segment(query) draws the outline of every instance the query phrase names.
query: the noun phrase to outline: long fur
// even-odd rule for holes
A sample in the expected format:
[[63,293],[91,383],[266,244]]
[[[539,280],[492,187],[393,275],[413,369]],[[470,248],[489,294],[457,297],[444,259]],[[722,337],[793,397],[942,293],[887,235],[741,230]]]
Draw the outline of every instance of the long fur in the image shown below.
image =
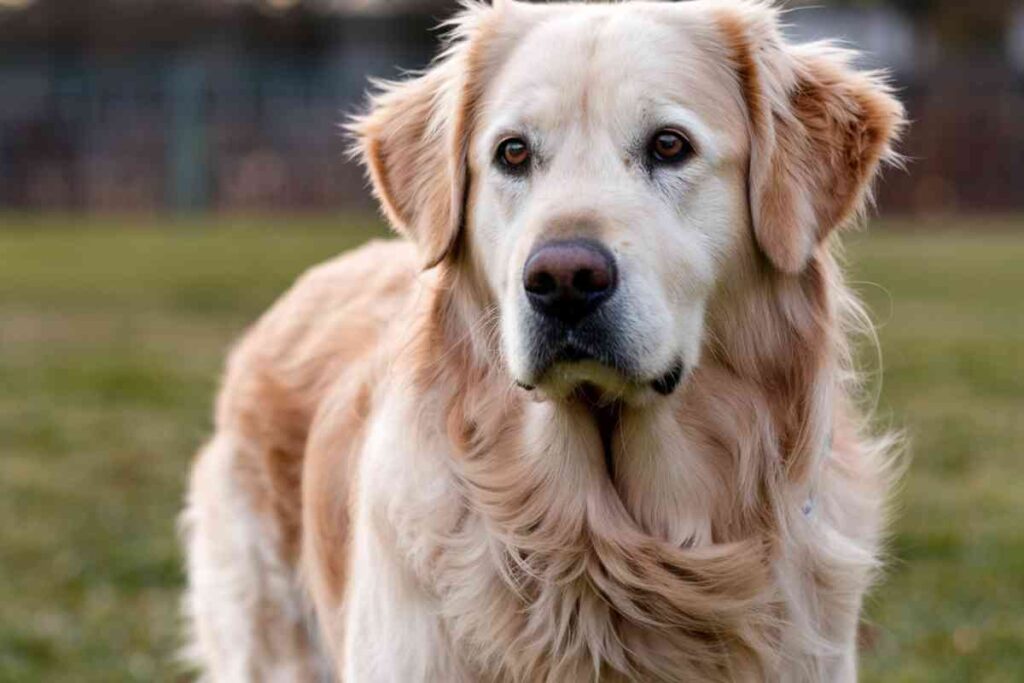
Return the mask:
[[[234,351],[219,405],[217,435],[196,466],[189,507],[190,597],[200,658],[216,680],[242,680],[236,672],[290,671],[295,678],[326,676],[324,660],[345,680],[642,681],[715,680],[854,680],[860,601],[879,570],[887,494],[894,476],[895,438],[875,435],[866,417],[850,339],[870,332],[870,324],[836,261],[833,229],[850,221],[868,199],[870,182],[902,125],[902,113],[878,75],[850,72],[846,57],[822,46],[800,48],[781,66],[769,56],[786,48],[774,33],[757,38],[757,27],[776,25],[775,10],[764,2],[706,2],[751,130],[751,243],[732,258],[709,302],[702,362],[672,398],[642,405],[539,401],[510,381],[499,343],[493,295],[487,291],[466,232],[463,201],[474,201],[463,158],[475,125],[477,100],[512,34],[503,8],[470,7],[456,24],[456,37],[438,65],[407,85],[388,86],[354,127],[376,191],[390,219],[413,243],[374,244],[316,269],[270,310]],[[239,633],[273,642],[286,615],[290,648],[223,648]],[[227,543],[215,557],[216,538],[243,539],[252,549],[231,557]],[[396,150],[415,149],[422,166],[395,166]],[[303,586],[292,606],[275,585]],[[607,455],[631,467],[609,473]],[[230,576],[247,576],[244,599]],[[831,204],[820,199],[827,184],[835,188]],[[765,156],[782,174],[764,175]],[[217,605],[235,617],[216,622]]]

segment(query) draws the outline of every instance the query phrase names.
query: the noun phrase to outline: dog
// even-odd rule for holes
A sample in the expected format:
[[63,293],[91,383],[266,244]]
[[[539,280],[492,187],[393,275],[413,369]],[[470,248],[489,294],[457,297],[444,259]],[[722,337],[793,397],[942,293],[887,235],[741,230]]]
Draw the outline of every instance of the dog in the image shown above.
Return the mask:
[[778,8],[756,0],[536,5],[508,1],[467,5],[453,21],[444,51],[424,73],[382,87],[350,128],[382,210],[404,240],[375,242],[312,269],[250,329],[231,354],[216,409],[216,432],[195,461],[183,521],[188,561],[187,606],[193,653],[215,681],[854,681],[860,604],[880,565],[894,440],[873,433],[860,401],[849,338],[866,320],[836,261],[836,235],[863,212],[879,167],[893,161],[905,114],[882,75],[852,67],[851,54],[824,43],[792,45],[781,34]]

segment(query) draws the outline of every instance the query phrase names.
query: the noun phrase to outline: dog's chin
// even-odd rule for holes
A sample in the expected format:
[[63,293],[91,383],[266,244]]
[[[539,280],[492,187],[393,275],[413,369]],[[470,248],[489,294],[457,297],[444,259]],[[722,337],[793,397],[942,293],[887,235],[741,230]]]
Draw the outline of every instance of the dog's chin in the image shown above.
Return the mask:
[[519,382],[520,386],[533,392],[538,400],[579,400],[594,406],[604,406],[616,403],[641,404],[672,394],[685,378],[685,364],[680,360],[675,362],[663,373],[653,378],[638,376],[592,358],[584,358],[556,361],[543,371],[535,383]]
[[581,399],[597,405],[627,400],[637,393],[638,385],[624,373],[614,368],[591,359],[564,361],[555,363],[544,372],[536,386],[537,393],[544,398],[559,400]]

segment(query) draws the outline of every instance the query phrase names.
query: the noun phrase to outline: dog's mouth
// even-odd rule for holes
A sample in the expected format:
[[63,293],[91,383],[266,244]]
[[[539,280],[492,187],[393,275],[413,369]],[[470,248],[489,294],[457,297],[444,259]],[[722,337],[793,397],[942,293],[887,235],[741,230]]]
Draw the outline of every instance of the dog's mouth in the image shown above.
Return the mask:
[[[568,340],[548,355],[548,359],[541,371],[537,373],[540,385],[558,395],[573,396],[586,399],[596,405],[630,396],[649,389],[662,396],[671,395],[683,380],[686,368],[684,361],[679,357],[662,373],[653,377],[640,375],[628,362],[624,362],[613,352]],[[519,383],[522,388],[532,390],[536,388],[535,384]]]

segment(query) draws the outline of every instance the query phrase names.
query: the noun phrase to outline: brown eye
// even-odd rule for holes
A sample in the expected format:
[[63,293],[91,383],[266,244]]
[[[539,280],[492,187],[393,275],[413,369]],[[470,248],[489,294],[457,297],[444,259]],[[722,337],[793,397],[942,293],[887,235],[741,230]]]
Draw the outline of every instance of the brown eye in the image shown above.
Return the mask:
[[497,151],[497,159],[507,170],[518,171],[524,170],[530,158],[530,152],[527,143],[520,138],[509,138],[502,141],[499,145]]
[[650,141],[649,150],[651,157],[659,163],[668,164],[680,163],[688,159],[693,152],[693,148],[685,136],[674,130],[665,129],[657,132]]

